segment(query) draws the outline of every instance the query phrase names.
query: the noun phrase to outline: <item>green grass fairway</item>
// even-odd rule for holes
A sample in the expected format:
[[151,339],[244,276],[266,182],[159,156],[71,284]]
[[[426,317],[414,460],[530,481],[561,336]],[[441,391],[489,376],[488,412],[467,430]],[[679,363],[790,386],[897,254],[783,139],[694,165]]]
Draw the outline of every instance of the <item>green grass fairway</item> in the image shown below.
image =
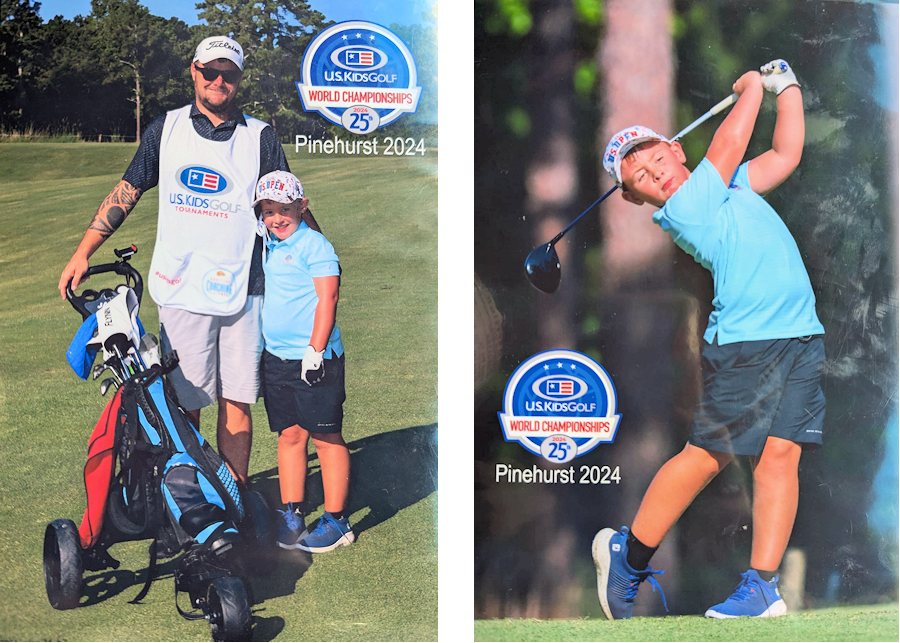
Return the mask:
[[773,619],[737,619],[723,620],[707,619],[700,616],[638,617],[623,621],[608,621],[601,619],[554,620],[544,621],[524,619],[480,620],[475,622],[475,641],[751,641],[898,641],[898,604],[844,607],[805,611]]
[[[355,545],[315,556],[280,550],[280,566],[270,578],[249,578],[255,598],[256,640],[437,640],[437,152],[429,149],[425,157],[344,157],[298,154],[286,148],[290,164],[303,183],[313,212],[341,259],[343,274],[337,320],[347,349],[347,397],[343,434],[352,452],[351,520],[359,536]],[[160,576],[141,605],[129,605],[146,577],[148,541],[115,545],[110,552],[122,562],[120,569],[86,573],[81,607],[70,611],[53,611],[46,598],[42,567],[42,540],[46,523],[59,517],[80,521],[86,505],[82,477],[88,437],[107,400],[99,395],[99,381],[82,382],[66,363],[65,352],[82,319],[57,293],[58,278],[102,199],[120,179],[137,146],[131,144],[0,144],[0,463],[0,640],[152,641],[159,640],[211,641],[207,623],[182,620],[174,605],[173,561],[161,561]],[[136,243],[140,251],[132,262],[147,279],[155,235],[158,194],[156,188],[147,193],[119,231],[94,255],[93,264],[113,261],[113,248]],[[276,436],[269,431],[262,402],[252,407],[255,426],[250,485],[278,504]],[[310,458],[310,500],[321,512],[322,490],[318,459]],[[147,330],[158,333],[157,309],[147,295],[140,315]],[[202,433],[215,441],[214,411],[202,414]],[[103,286],[97,277],[88,285]]]

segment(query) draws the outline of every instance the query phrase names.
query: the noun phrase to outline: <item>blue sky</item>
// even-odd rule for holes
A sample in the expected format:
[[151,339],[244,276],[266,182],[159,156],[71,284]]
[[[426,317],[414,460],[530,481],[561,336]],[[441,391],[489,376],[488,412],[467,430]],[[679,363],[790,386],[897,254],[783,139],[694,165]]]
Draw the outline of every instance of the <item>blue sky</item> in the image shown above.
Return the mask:
[[[422,15],[429,14],[432,6],[436,0],[310,0],[310,5],[330,19],[339,22],[354,19],[366,20],[387,26],[394,23],[405,25],[420,24],[424,22]],[[149,9],[151,13],[165,18],[176,17],[191,25],[199,23],[193,0],[144,0],[140,3]],[[40,14],[45,22],[58,14],[70,20],[77,15],[87,15],[91,12],[90,0],[41,0]]]

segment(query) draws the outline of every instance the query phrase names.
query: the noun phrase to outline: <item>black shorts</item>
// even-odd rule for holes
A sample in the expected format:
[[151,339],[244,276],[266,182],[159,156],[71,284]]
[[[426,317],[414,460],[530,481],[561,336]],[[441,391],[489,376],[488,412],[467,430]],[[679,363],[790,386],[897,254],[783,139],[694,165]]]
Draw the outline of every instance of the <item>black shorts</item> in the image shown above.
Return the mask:
[[345,355],[324,360],[324,378],[312,386],[301,380],[301,360],[285,360],[263,350],[261,377],[264,401],[271,431],[280,432],[296,424],[310,433],[338,433],[342,430],[343,404],[346,398],[345,389]]
[[820,377],[825,358],[822,336],[809,338],[769,340],[741,342],[720,346],[716,344],[703,346],[702,359],[703,391],[695,412],[689,443],[705,449],[739,455],[760,456],[769,435],[800,443],[805,448],[821,446],[825,400],[820,384]]

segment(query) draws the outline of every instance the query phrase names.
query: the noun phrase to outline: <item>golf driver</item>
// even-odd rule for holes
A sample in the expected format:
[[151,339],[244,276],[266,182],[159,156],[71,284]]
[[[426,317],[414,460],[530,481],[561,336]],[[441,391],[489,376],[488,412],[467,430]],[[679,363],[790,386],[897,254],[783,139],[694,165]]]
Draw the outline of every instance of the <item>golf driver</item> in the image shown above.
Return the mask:
[[[525,270],[526,276],[532,285],[540,291],[551,294],[557,290],[561,279],[561,269],[558,255],[554,246],[579,220],[618,189],[617,184],[593,203],[550,241],[537,247],[528,254],[525,261]],[[719,113],[736,102],[738,94],[731,94],[685,128],[669,141],[673,142],[678,140],[713,116]]]

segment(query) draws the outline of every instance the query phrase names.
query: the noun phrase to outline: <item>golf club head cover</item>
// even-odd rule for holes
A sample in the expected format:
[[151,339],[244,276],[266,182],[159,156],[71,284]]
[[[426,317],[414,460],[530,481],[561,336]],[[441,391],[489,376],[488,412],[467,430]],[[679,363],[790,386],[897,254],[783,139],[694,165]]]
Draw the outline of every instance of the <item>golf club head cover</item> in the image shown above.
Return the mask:
[[123,290],[119,289],[119,294],[101,307],[96,314],[98,322],[98,334],[104,348],[108,351],[112,352],[114,346],[118,346],[123,355],[132,347],[139,349],[141,331],[137,323],[138,304],[136,294],[128,287]]
[[140,348],[140,354],[145,366],[148,367],[160,364],[160,356],[159,343],[155,335],[147,333],[141,335]]
[[[85,320],[76,333],[66,353],[67,360],[74,371],[81,379],[86,380],[97,355],[98,351],[95,335],[98,327],[97,315],[92,315]],[[88,347],[93,342],[95,343],[95,347]]]

